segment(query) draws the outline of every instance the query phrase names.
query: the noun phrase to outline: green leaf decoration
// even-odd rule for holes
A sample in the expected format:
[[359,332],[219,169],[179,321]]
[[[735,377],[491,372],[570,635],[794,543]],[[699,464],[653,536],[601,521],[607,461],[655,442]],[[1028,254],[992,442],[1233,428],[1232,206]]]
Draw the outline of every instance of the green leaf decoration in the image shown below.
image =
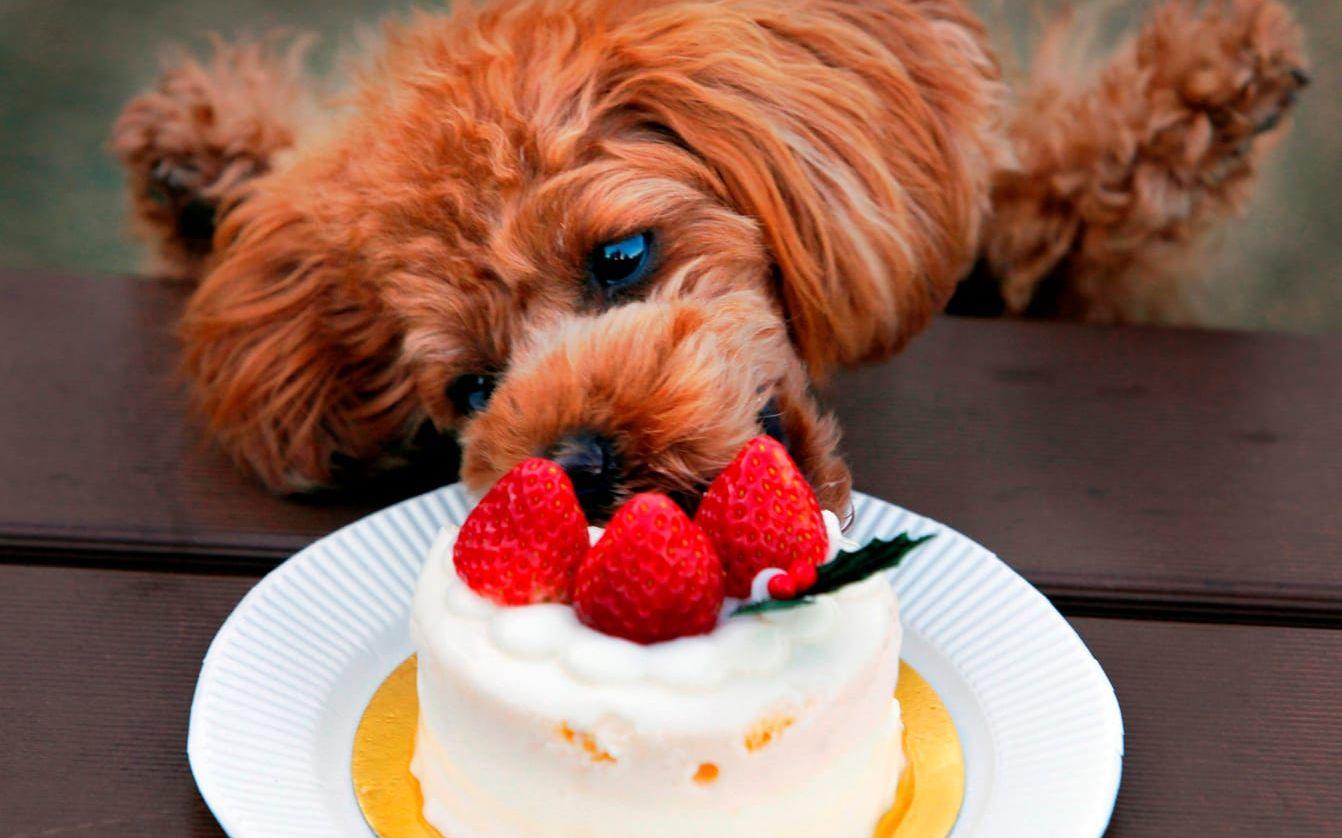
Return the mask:
[[854,552],[841,551],[832,561],[817,567],[817,583],[796,598],[788,600],[767,599],[743,605],[734,610],[731,616],[752,614],[783,610],[809,604],[819,595],[830,593],[850,584],[862,581],[879,572],[897,567],[910,551],[932,538],[932,534],[914,538],[903,532],[890,539],[874,539]]
[[731,616],[737,616],[784,610],[815,601],[811,595],[807,594],[790,600],[781,600],[767,599],[740,606],[732,612]]

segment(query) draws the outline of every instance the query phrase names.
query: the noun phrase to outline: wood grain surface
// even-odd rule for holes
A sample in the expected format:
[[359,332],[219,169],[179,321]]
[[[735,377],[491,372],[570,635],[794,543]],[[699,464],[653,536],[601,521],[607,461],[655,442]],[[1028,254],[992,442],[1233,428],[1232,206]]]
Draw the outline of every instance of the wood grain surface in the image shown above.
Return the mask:
[[1126,745],[1122,783],[1109,835],[1114,836],[1337,836],[1342,820],[1342,683],[1342,634],[1335,630],[1077,618],[1072,621],[1115,685],[1125,725]]
[[[219,833],[192,784],[184,753],[188,710],[200,662],[218,626],[254,580],[229,576],[47,567],[0,566],[0,674],[0,835],[202,835]],[[1116,686],[1127,730],[1123,784],[1110,833],[1115,836],[1262,835],[1327,835],[1342,821],[1342,760],[1336,759],[1342,735],[1342,634],[1332,630],[1083,618],[1072,620]]]
[[173,836],[222,834],[195,788],[185,756],[188,714],[198,670],[214,633],[255,579],[246,578],[48,567],[0,566],[0,836]]
[[1339,622],[1342,611],[1342,340],[1297,336],[942,319],[892,363],[848,373],[834,393],[858,487],[949,524],[995,551],[1058,602],[1069,607],[1192,616]]
[[178,365],[173,323],[190,289],[184,286],[127,278],[85,279],[0,273],[0,391],[9,395],[0,413],[0,541],[0,550],[32,556],[49,551],[67,561],[83,555],[93,562],[125,561],[255,569],[270,567],[321,535],[386,504],[455,479],[457,459],[446,456],[437,475],[431,462],[416,474],[367,486],[358,495],[281,499],[261,489],[207,443],[189,413]]
[[[1101,329],[1055,324],[942,318],[893,362],[842,375],[829,394],[843,422],[858,487],[944,521],[985,543],[1070,611],[1333,623],[1342,621],[1342,373],[1342,341],[1319,338],[1142,329]],[[201,438],[174,374],[176,347],[170,330],[187,289],[129,278],[39,276],[0,272],[0,390],[10,395],[0,415],[0,553],[60,556],[62,561],[254,571],[273,564],[325,532],[398,498],[452,480],[457,462],[449,451],[410,476],[393,478],[354,494],[283,500],[261,491]]]

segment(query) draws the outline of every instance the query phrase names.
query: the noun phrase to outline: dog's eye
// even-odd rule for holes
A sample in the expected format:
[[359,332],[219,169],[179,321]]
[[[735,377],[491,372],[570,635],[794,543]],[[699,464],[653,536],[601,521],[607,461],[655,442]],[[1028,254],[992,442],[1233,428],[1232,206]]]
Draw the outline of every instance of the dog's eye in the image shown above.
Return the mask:
[[591,254],[588,268],[591,279],[603,293],[610,295],[631,287],[645,279],[653,265],[652,253],[653,240],[651,231],[643,231],[623,238],[598,245]]
[[483,374],[466,374],[451,380],[445,393],[459,416],[468,416],[481,410],[486,406],[495,388],[496,376]]

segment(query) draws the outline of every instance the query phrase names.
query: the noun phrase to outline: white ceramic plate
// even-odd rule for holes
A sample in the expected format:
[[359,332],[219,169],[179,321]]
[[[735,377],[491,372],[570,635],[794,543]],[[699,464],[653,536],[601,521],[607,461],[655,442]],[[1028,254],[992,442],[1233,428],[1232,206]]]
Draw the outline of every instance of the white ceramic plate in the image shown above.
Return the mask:
[[[363,708],[385,675],[411,652],[407,624],[414,582],[432,537],[443,522],[461,523],[471,502],[458,484],[411,499],[364,518],[310,545],[269,574],[244,598],[217,634],[206,656],[193,701],[188,742],[188,757],[199,789],[226,832],[234,836],[370,836],[351,789],[350,763],[352,738]],[[965,751],[967,780],[964,804],[953,836],[1098,836],[1105,830],[1122,772],[1123,728],[1115,695],[1103,671],[1073,630],[1041,594],[987,550],[947,527],[874,498],[857,494],[851,537],[862,544],[871,537],[936,532],[938,537],[909,556],[893,577],[906,630],[902,656],[936,688],[952,714]]]

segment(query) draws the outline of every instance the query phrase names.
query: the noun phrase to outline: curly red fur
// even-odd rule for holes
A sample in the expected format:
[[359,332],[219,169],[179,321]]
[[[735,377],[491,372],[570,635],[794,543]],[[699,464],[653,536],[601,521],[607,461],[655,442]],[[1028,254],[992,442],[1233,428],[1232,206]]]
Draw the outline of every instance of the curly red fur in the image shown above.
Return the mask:
[[229,256],[207,276],[191,300],[179,329],[185,344],[184,365],[194,382],[197,404],[224,448],[271,486],[299,489],[330,482],[335,455],[366,461],[383,456],[388,441],[407,436],[420,409],[398,356],[400,335],[371,290],[356,283],[298,206],[279,191],[243,204],[225,220],[217,241]]
[[268,169],[276,157],[294,144],[307,103],[301,64],[310,39],[300,38],[285,43],[276,40],[227,43],[215,38],[212,58],[204,63],[175,52],[155,89],[128,102],[114,126],[110,146],[126,170],[135,232],[147,244],[150,261],[145,265],[150,274],[175,279],[198,279],[206,268],[212,251],[209,241],[184,236],[179,223],[184,202],[197,198],[212,207],[225,207],[242,196],[252,178]]
[[[794,454],[831,508],[846,503],[850,477],[837,452],[837,429],[808,391],[836,365],[880,358],[896,350],[939,309],[982,246],[1014,310],[1026,310],[1045,277],[1056,277],[1093,314],[1143,253],[1238,201],[1259,144],[1235,162],[1252,123],[1282,108],[1297,55],[1290,22],[1271,0],[1239,0],[1199,15],[1177,0],[1115,58],[1095,88],[1055,87],[1046,62],[1011,119],[982,27],[956,0],[512,0],[389,24],[383,54],[360,74],[349,112],[328,131],[285,151],[296,132],[274,103],[294,96],[286,81],[238,110],[245,133],[213,131],[230,120],[188,120],[200,103],[246,87],[235,67],[260,58],[224,58],[131,105],[117,132],[135,189],[143,190],[160,154],[193,165],[228,210],[209,257],[181,251],[173,217],[137,196],[136,207],[176,273],[206,273],[182,323],[187,365],[201,409],[224,447],[276,489],[300,488],[334,480],[338,464],[385,459],[425,423],[461,434],[464,478],[479,489],[515,463],[581,431],[611,438],[624,468],[622,492],[659,488],[684,494],[704,485],[760,427],[760,409],[776,403]],[[652,279],[627,296],[609,296],[585,277],[592,248],[638,231],[651,231],[657,265]],[[455,378],[498,375],[494,399],[476,415],[459,415],[444,391]],[[249,159],[256,170],[245,185],[218,161]]]
[[1271,134],[1302,84],[1300,32],[1285,7],[1271,0],[1218,0],[1202,8],[1190,0],[1174,0],[1157,9],[1138,35],[1119,48],[1094,83],[1077,82],[1089,75],[1065,59],[1064,45],[1075,37],[1064,19],[1050,30],[1036,58],[1032,82],[1012,117],[1011,134],[1020,165],[1000,172],[993,185],[993,221],[984,247],[1010,311],[1109,321],[1178,317],[1187,278],[1164,269],[1177,248],[1185,246],[1217,220],[1242,209],[1249,198],[1256,165],[1271,144],[1258,135]]
[[[972,251],[992,163],[997,76],[978,25],[955,3],[935,1],[865,4],[736,0],[726,3],[517,2],[416,17],[388,28],[386,53],[364,74],[352,117],[288,168],[259,178],[216,236],[219,258],[189,306],[182,329],[199,403],[223,445],[273,486],[291,488],[329,481],[335,460],[376,458],[426,420],[463,431],[465,477],[476,486],[579,427],[615,437],[628,467],[625,488],[701,486],[758,428],[757,412],[770,397],[782,406],[794,452],[834,506],[848,495],[848,473],[836,455],[836,430],[807,393],[808,378],[839,362],[878,356],[897,349],[943,302]],[[582,285],[583,255],[603,240],[640,229],[658,230],[659,279],[643,301],[605,310]],[[457,374],[506,371],[494,403],[477,418],[454,416],[443,389]]]

